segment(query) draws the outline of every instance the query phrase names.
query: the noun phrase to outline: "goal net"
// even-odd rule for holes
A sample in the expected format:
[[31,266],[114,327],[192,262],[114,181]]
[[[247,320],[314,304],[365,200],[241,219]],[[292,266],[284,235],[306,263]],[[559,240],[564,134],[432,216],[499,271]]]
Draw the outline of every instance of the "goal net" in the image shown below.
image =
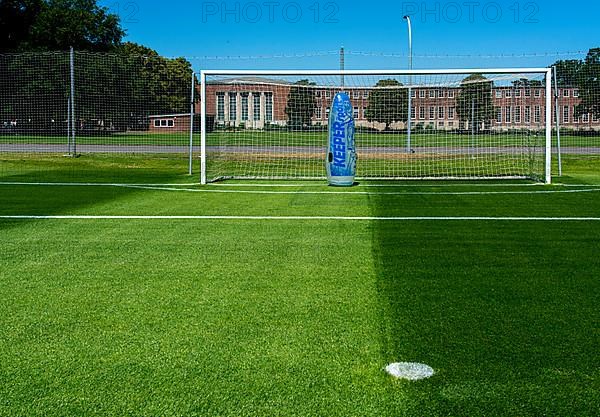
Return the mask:
[[363,71],[206,71],[201,74],[202,87],[202,183],[228,179],[322,179],[326,177],[325,162],[330,109],[335,93],[346,92],[352,101],[357,155],[357,177],[364,179],[526,179],[550,182],[551,111],[550,69],[505,69],[500,70]]

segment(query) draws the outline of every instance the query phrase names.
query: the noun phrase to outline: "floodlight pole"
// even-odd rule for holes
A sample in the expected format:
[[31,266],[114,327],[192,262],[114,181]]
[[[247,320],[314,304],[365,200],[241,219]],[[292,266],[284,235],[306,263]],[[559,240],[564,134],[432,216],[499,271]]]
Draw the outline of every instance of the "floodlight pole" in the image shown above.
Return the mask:
[[[412,77],[409,77],[408,100],[407,130],[407,153],[411,153],[411,140],[412,118]],[[409,58],[409,70],[413,70],[412,53],[412,26],[410,16],[407,15],[402,18],[407,21],[408,27]]]
[[[345,69],[345,50],[343,46],[342,46],[340,50],[340,71],[342,71],[342,73]],[[343,91],[345,88],[345,78],[343,74],[341,76],[341,85]]]

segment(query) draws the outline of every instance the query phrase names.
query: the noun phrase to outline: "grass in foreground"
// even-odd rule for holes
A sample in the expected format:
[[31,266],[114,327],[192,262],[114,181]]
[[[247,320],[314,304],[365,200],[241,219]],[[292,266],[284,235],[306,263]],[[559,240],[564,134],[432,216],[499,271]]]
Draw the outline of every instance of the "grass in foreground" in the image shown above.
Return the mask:
[[[413,222],[104,220],[100,221],[0,221],[0,380],[0,415],[232,415],[391,415],[589,416],[598,414],[600,375],[597,359],[600,287],[600,261],[597,255],[600,222]],[[597,216],[600,211],[599,193],[447,195],[448,187],[423,187],[417,184],[388,191],[428,193],[387,195],[372,187],[373,195],[327,194],[212,194],[99,187],[36,187],[0,186],[0,215],[27,214],[243,215],[442,216]],[[415,383],[395,381],[381,370],[389,361],[424,361],[438,372],[432,379]],[[600,184],[598,159],[569,159],[567,182]],[[453,184],[452,191],[538,191],[538,187],[491,187]],[[561,192],[565,187],[540,187]]]

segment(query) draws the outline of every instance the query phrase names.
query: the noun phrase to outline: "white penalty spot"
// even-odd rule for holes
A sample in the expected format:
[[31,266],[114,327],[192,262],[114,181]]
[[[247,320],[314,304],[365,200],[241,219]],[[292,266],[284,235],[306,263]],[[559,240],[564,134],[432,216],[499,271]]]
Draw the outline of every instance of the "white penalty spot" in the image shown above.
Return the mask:
[[397,363],[392,363],[385,367],[386,372],[396,378],[414,381],[425,379],[429,378],[434,375],[434,371],[429,365],[418,363],[401,362]]

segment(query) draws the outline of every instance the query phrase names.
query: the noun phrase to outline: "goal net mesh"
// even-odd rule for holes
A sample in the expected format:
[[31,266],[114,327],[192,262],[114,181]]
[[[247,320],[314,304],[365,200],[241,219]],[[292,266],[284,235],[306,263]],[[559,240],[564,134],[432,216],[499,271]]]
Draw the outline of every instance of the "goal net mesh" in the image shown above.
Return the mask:
[[333,97],[340,92],[347,92],[352,103],[356,130],[355,139],[358,158],[356,177],[366,179],[453,179],[524,178],[543,180],[545,170],[545,118],[546,114],[545,73],[491,74],[481,73],[469,74],[442,73],[433,75],[255,75],[251,73],[232,76],[207,74],[204,82],[206,115],[203,121],[206,129],[206,180],[213,181],[224,179],[321,179],[326,177],[325,160],[328,132],[328,120]]

